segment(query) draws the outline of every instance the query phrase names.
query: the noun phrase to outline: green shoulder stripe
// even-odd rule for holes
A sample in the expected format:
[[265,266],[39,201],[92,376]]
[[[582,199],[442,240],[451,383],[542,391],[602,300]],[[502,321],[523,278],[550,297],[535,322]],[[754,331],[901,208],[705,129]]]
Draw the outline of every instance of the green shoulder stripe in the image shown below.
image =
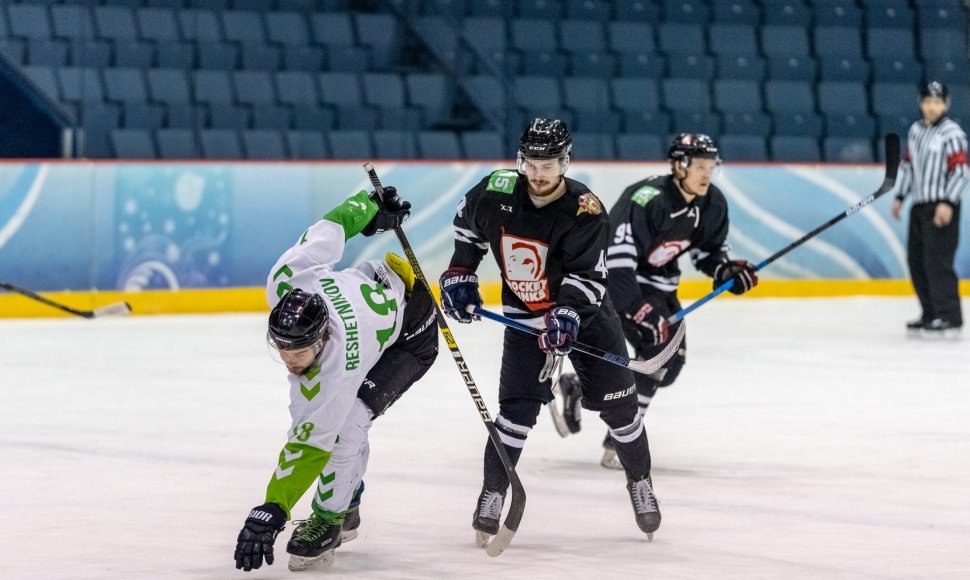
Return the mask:
[[651,186],[643,186],[634,192],[631,197],[632,202],[640,206],[644,206],[655,197],[660,194],[660,190]]
[[513,170],[496,170],[490,175],[486,190],[509,194],[513,193],[518,177],[518,172]]
[[287,518],[290,519],[290,511],[301,497],[314,482],[328,463],[331,453],[314,447],[297,443],[287,443],[279,455],[278,465],[268,485],[266,493],[266,502],[278,503],[286,512]]
[[349,197],[331,211],[324,215],[324,219],[341,225],[345,232],[345,242],[362,231],[378,212],[378,207],[365,190],[360,191]]

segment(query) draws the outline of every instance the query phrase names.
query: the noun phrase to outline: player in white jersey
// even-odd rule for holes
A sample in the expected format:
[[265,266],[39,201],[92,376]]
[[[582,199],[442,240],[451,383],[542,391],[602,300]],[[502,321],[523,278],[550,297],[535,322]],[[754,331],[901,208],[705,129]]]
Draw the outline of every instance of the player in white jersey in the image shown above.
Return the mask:
[[335,270],[347,240],[357,234],[372,235],[398,227],[409,214],[410,204],[398,197],[394,188],[386,187],[383,205],[364,190],[350,197],[303,233],[296,245],[287,250],[272,268],[267,282],[267,298],[271,308],[267,340],[277,350],[289,373],[291,427],[266,491],[265,503],[252,509],[238,537],[234,556],[237,568],[247,571],[273,562],[273,544],[300,497],[316,482],[311,515],[297,526],[287,546],[290,570],[301,570],[318,563],[333,562],[333,549],[355,537],[360,520],[358,506],[369,453],[368,432],[372,422],[429,369],[439,351],[432,299],[427,287],[416,279],[407,261],[389,253],[384,261],[366,261],[349,269]]

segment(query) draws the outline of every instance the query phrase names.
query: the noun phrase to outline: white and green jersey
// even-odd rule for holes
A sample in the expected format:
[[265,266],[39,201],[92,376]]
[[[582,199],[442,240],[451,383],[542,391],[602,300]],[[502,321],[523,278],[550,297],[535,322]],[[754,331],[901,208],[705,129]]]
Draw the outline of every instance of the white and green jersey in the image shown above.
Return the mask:
[[384,351],[398,339],[405,305],[405,284],[383,261],[366,261],[353,268],[335,270],[334,265],[342,256],[346,240],[355,235],[372,219],[377,210],[376,205],[361,191],[306,230],[297,243],[282,255],[268,276],[267,299],[272,308],[286,293],[295,288],[323,296],[329,315],[328,326],[330,334],[314,366],[302,375],[289,374],[291,427],[286,444],[280,454],[278,466],[268,486],[266,501],[279,504],[287,513],[324,469],[337,442],[339,433],[356,398],[359,388]]

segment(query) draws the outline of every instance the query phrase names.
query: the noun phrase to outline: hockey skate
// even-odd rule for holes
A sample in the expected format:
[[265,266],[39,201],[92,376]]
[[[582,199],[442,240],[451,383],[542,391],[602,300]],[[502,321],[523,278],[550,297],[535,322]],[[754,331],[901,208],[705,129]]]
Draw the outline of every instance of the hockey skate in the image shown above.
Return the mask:
[[906,327],[907,333],[911,336],[920,336],[926,321],[921,318],[915,319],[906,323]]
[[[581,421],[582,399],[581,384],[577,375],[572,373],[568,373],[561,376],[553,389],[553,398],[548,405],[553,422],[558,433],[562,438],[581,431]],[[558,395],[562,395],[562,410],[558,407]]]
[[341,545],[341,524],[329,522],[314,512],[309,518],[298,523],[285,549],[290,556],[288,566],[291,571],[302,571],[311,568],[323,568],[333,565],[335,558],[334,550]]
[[365,487],[364,483],[362,480],[354,492],[347,511],[344,512],[345,518],[341,528],[341,543],[348,542],[356,538],[358,534],[357,529],[360,524],[360,512],[359,514],[360,499]]
[[961,326],[952,323],[946,320],[939,319],[935,319],[924,324],[922,328],[922,332],[923,336],[931,338],[955,340],[960,338]]
[[504,499],[504,495],[498,492],[483,489],[478,499],[478,503],[473,515],[472,527],[476,532],[476,546],[483,548],[487,545],[491,536],[498,534]]
[[616,453],[615,442],[608,431],[602,445],[604,450],[600,463],[602,467],[615,470],[622,470],[624,469]]
[[653,492],[651,477],[647,477],[636,481],[628,480],[627,487],[634,510],[638,527],[647,534],[648,541],[652,541],[653,533],[659,528],[661,521],[661,516],[656,498]]

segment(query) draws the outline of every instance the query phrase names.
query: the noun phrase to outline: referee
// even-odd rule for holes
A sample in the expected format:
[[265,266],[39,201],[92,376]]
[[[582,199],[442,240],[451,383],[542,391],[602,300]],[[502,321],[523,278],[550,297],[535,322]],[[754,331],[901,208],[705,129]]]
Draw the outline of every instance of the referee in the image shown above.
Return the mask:
[[922,308],[922,317],[907,324],[908,331],[928,335],[952,335],[958,333],[963,323],[959,292],[959,281],[954,269],[954,259],[958,243],[960,204],[960,196],[970,177],[968,170],[967,136],[957,123],[946,117],[950,102],[947,86],[934,80],[919,87],[919,105],[923,118],[912,125],[908,134],[907,150],[900,168],[901,178],[892,210],[893,217],[899,220],[903,201],[908,196],[912,201],[908,237],[908,262],[914,288]]

